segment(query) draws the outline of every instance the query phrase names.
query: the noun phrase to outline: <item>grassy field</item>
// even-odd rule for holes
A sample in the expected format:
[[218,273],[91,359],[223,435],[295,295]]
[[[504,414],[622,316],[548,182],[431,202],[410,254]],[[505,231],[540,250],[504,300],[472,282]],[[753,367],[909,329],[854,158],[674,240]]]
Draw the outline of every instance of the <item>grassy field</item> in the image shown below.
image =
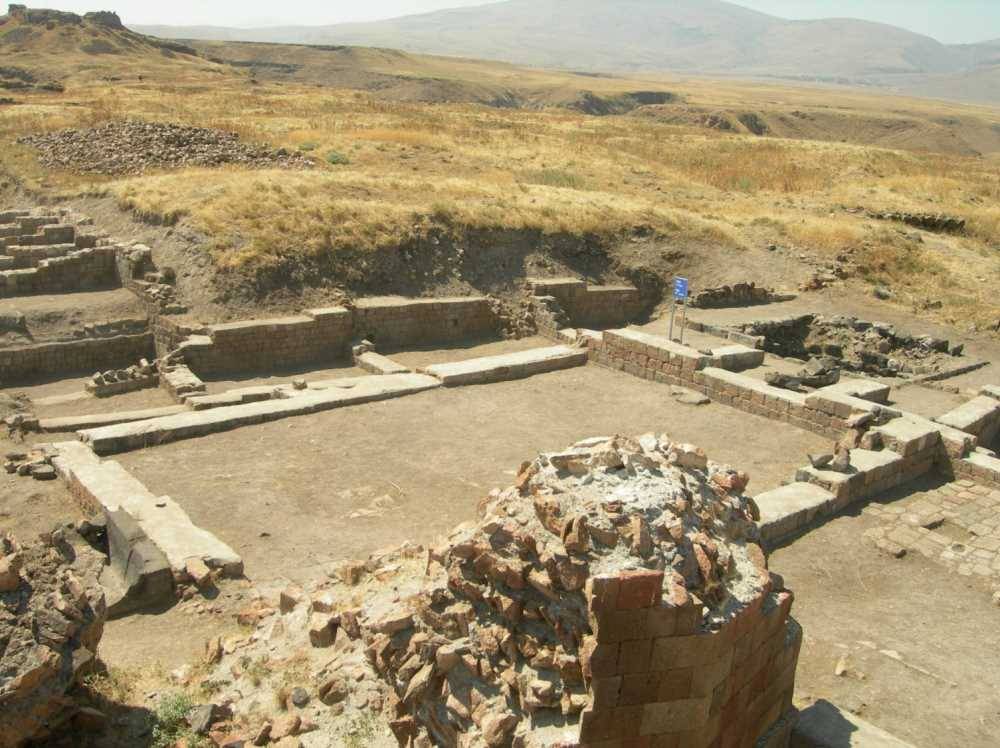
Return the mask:
[[[154,81],[78,82],[64,94],[27,93],[18,106],[0,107],[0,166],[32,189],[54,194],[112,196],[125,208],[166,222],[185,220],[207,237],[207,248],[220,270],[263,267],[299,256],[396,245],[434,225],[457,233],[471,228],[530,229],[546,233],[591,234],[610,242],[641,226],[669,239],[707,241],[735,249],[776,244],[833,258],[851,250],[868,282],[892,284],[905,304],[941,300],[950,319],[991,325],[1000,317],[994,290],[1000,269],[1000,158],[872,147],[868,125],[875,117],[988,123],[995,113],[985,109],[843,92],[735,82],[673,82],[689,106],[736,106],[751,104],[783,112],[801,108],[857,121],[856,143],[755,136],[666,121],[659,115],[594,117],[566,110],[497,109],[473,104],[388,102],[373,93],[293,83],[250,83],[246,75],[212,73],[217,82],[207,84],[204,71],[188,66],[167,85]],[[12,143],[19,134],[133,117],[235,130],[245,139],[303,151],[316,159],[315,169],[305,172],[196,169],[109,180],[41,170],[30,150]],[[846,208],[947,213],[967,218],[969,235],[916,243],[906,226],[871,220]],[[538,74],[551,91],[569,83],[565,74]],[[636,85],[631,81],[616,83],[621,91]]]

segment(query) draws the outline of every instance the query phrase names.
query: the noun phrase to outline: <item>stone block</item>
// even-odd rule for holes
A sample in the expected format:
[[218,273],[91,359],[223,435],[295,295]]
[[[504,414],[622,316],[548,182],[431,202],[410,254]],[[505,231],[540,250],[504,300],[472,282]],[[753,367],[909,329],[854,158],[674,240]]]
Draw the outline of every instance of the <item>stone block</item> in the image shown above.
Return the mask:
[[763,364],[765,356],[764,351],[742,345],[737,344],[713,349],[712,356],[717,367],[729,371],[738,372],[759,367]]
[[768,544],[772,546],[785,537],[793,534],[820,516],[825,516],[833,512],[834,495],[819,485],[807,482],[797,482],[757,495],[754,499],[760,510],[761,517],[759,524],[762,539]]

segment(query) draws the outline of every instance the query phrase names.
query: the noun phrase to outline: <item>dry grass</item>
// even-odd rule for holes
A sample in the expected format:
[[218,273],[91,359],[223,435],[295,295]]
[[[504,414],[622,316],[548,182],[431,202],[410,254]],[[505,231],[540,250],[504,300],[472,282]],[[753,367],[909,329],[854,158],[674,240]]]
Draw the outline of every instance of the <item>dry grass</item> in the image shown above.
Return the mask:
[[[402,243],[432,225],[457,232],[469,228],[529,229],[547,233],[593,234],[610,238],[641,225],[668,237],[714,241],[733,248],[771,242],[831,256],[854,249],[873,282],[890,280],[915,299],[952,295],[968,301],[953,308],[955,319],[996,320],[1000,311],[984,278],[996,278],[1000,267],[1000,184],[996,160],[886,150],[858,145],[734,135],[631,117],[594,118],[563,111],[496,110],[478,106],[387,103],[360,92],[291,85],[248,86],[244,80],[229,80],[212,87],[196,80],[168,87],[145,85],[94,85],[74,90],[74,97],[36,96],[28,106],[0,108],[0,165],[47,192],[112,194],[123,206],[160,220],[186,219],[209,238],[209,249],[222,269],[266,265],[296,256],[375,248]],[[312,172],[193,170],[110,181],[41,173],[26,150],[8,145],[19,132],[87,125],[127,115],[236,130],[244,138],[308,152],[318,163]],[[906,227],[880,224],[843,209],[853,207],[951,213],[969,220],[969,237],[944,237],[932,247],[913,248],[900,238]],[[719,100],[738,96],[736,84],[719,84]],[[844,109],[858,104],[849,96],[838,103]],[[331,152],[343,156],[335,166],[326,160]],[[794,90],[782,89],[785,103]]]

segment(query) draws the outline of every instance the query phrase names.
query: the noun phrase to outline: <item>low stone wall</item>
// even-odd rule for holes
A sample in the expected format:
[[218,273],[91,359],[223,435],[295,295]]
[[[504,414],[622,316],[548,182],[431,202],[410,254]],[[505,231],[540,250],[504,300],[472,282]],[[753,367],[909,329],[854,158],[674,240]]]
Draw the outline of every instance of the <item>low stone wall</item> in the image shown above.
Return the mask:
[[351,338],[351,314],[349,310],[337,307],[323,310],[313,310],[302,315],[264,320],[255,320],[211,325],[206,328],[207,336],[196,336],[181,346],[185,361],[190,368],[200,376],[249,371],[260,371],[335,360],[346,356]]
[[776,301],[786,301],[796,298],[790,294],[779,294],[770,289],[762,287],[757,287],[754,282],[723,286],[699,291],[691,300],[691,306],[695,308],[719,308],[738,307],[765,304]]
[[65,256],[40,261],[36,268],[0,271],[0,297],[6,297],[52,293],[62,293],[113,287],[118,285],[115,259],[117,248],[113,246],[104,246],[70,252]]
[[716,632],[695,630],[700,613],[686,592],[675,589],[663,599],[663,572],[640,571],[613,577],[594,578],[588,583],[587,598],[593,636],[584,639],[582,662],[591,703],[581,716],[579,746],[669,745],[678,746],[752,745],[767,735],[775,746],[787,745],[787,735],[774,734],[792,727],[795,711],[792,705],[796,666],[802,640],[802,629],[790,616],[793,595],[788,591],[766,592],[745,606]]
[[[497,331],[497,319],[486,297],[447,299],[367,299],[359,301],[354,309],[339,307],[311,310],[299,315],[283,318],[245,321],[206,326],[203,335],[190,336],[179,347],[187,364],[200,375],[267,370],[341,360],[349,358],[351,342],[361,339],[371,340],[384,351],[395,347],[453,343],[466,340],[494,337]],[[163,337],[168,340],[172,335],[165,330]]]
[[112,368],[123,368],[142,358],[153,356],[153,337],[150,332],[136,335],[123,335],[105,338],[93,338],[6,349],[0,349],[0,382],[4,386],[24,382],[32,379],[59,375],[82,374]]
[[353,338],[372,340],[383,350],[401,346],[415,346],[455,342],[496,336],[498,329],[498,321],[488,299],[484,297],[460,297],[435,299],[372,298],[358,300],[353,310]]
[[593,286],[576,279],[557,278],[553,279],[528,279],[527,285],[533,296],[554,298],[565,313],[572,327],[601,328],[619,326],[638,320],[646,310],[636,287],[621,285]]

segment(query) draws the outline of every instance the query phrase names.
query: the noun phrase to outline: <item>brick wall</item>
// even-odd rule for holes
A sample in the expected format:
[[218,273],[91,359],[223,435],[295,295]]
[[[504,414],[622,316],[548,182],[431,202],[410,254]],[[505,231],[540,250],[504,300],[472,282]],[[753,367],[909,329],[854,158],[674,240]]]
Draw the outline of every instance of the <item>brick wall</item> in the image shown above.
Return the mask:
[[115,260],[117,249],[111,245],[74,251],[65,256],[40,261],[37,268],[10,270],[0,272],[0,297],[71,292],[114,287],[118,285]]
[[591,579],[587,586],[587,603],[593,635],[583,640],[582,663],[591,703],[581,715],[579,745],[613,748],[636,745],[705,746],[751,746],[781,720],[795,713],[792,704],[796,664],[801,643],[801,627],[789,616],[793,597],[789,591],[771,592],[768,580],[763,594],[747,604],[715,632],[701,629],[701,610],[679,584],[663,596],[663,572],[641,571]]
[[554,298],[565,313],[573,327],[602,328],[618,326],[636,321],[646,311],[638,290],[631,286],[589,286],[583,281],[572,279],[529,279],[527,283],[533,295]]
[[[266,320],[255,320],[207,326],[204,335],[191,339],[183,346],[185,359],[193,371],[203,375],[249,371],[258,371],[347,359],[352,341],[368,337],[384,351],[399,346],[442,344],[493,337],[497,334],[497,319],[487,299],[480,297],[451,299],[366,299],[359,302],[354,310],[338,307],[308,311],[302,315]],[[173,337],[164,331],[164,339],[169,340]]]
[[376,343],[380,349],[390,349],[394,347],[446,343],[496,336],[498,328],[498,320],[488,300],[484,297],[465,297],[459,298],[424,299],[374,298],[358,300],[353,313],[354,336],[358,339],[367,338]]
[[151,358],[153,353],[153,337],[150,332],[136,335],[123,335],[105,338],[89,338],[76,341],[60,342],[0,350],[0,382],[4,386],[42,377],[73,374],[87,374],[111,368],[123,368],[133,364],[141,358]]

